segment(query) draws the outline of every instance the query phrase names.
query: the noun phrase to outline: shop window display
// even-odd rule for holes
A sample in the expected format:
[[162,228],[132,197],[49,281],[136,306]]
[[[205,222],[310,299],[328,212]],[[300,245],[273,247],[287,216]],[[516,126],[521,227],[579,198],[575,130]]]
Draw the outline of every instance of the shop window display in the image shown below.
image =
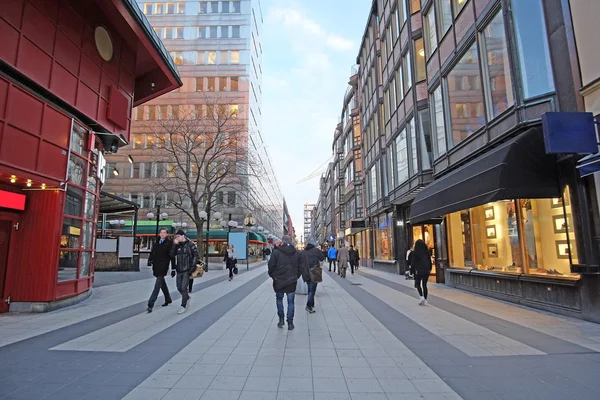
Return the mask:
[[571,225],[570,195],[567,188],[563,197],[559,199],[523,199],[499,201],[447,215],[450,268],[463,268],[513,274],[530,274],[564,278],[579,277],[570,273],[570,262],[577,263],[576,248],[568,233]]
[[375,258],[379,260],[392,260],[392,229],[391,225],[392,217],[391,213],[387,213],[379,216],[377,220],[378,222],[376,233],[376,245],[375,249],[376,251]]

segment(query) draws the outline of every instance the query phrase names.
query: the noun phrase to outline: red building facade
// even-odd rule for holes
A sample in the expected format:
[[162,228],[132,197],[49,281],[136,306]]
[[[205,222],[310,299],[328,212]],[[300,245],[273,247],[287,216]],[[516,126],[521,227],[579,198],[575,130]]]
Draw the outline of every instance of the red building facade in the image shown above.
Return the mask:
[[45,311],[85,297],[92,285],[94,266],[94,247],[99,194],[105,172],[103,153],[116,151],[129,140],[131,108],[182,85],[176,68],[133,0],[12,0],[0,8],[0,156],[0,311]]

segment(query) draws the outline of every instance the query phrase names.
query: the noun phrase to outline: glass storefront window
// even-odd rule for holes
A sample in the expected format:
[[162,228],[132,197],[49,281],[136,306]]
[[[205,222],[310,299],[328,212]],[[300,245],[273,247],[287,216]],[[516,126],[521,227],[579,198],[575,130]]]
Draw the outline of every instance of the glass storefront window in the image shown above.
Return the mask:
[[82,252],[81,255],[81,269],[79,277],[81,278],[86,277],[90,275],[91,256],[91,252]]
[[85,157],[86,130],[82,127],[75,123],[74,122],[73,127],[71,134],[71,141],[70,146],[72,151]]
[[95,216],[95,204],[96,198],[92,193],[88,192],[86,192],[85,214],[85,218],[89,219],[93,219]]
[[84,195],[84,191],[81,189],[72,186],[68,186],[66,196],[65,206],[64,213],[70,215],[79,217],[82,216]]
[[77,278],[77,272],[79,252],[73,251],[61,251],[59,255],[59,259],[58,276],[57,278],[59,282],[63,281],[74,280]]
[[81,158],[71,154],[68,165],[68,180],[75,184],[79,186],[84,186],[84,178],[86,171],[86,167],[87,161]]
[[392,214],[390,213],[380,215],[377,219],[376,239],[375,250],[375,259],[382,260],[393,260],[392,251]]
[[511,1],[518,56],[518,69],[521,73],[521,81],[524,98],[530,98],[554,91],[553,75],[549,52],[543,8],[541,0],[517,1]]
[[491,120],[506,110],[514,104],[514,98],[512,90],[512,83],[503,17],[501,12],[499,12],[483,31],[481,43],[483,47],[481,52],[485,54],[486,63],[484,72],[486,76],[487,86],[486,101],[487,99],[488,116]]
[[93,230],[93,226],[92,222],[84,222],[83,226],[83,230],[82,243],[81,247],[87,249],[92,249]]
[[448,110],[450,115],[450,119],[452,135],[452,145],[456,145],[467,138],[485,124],[485,120],[483,102],[483,94],[481,86],[481,79],[479,65],[479,55],[476,43],[474,43],[448,75],[446,79],[446,90],[448,97]]
[[77,249],[81,247],[81,243],[80,239],[81,235],[82,221],[77,219],[69,218],[64,218],[61,239],[61,248]]
[[431,97],[432,117],[435,144],[434,148],[435,156],[436,158],[442,155],[446,152],[446,136],[444,114],[444,107],[441,84],[434,91]]
[[577,263],[575,242],[569,240],[568,231],[571,225],[570,198],[567,190],[562,199],[527,199],[507,200],[496,202],[447,215],[448,242],[451,268],[466,268],[505,273],[544,275],[549,277],[568,278],[579,277],[570,273],[570,262]]

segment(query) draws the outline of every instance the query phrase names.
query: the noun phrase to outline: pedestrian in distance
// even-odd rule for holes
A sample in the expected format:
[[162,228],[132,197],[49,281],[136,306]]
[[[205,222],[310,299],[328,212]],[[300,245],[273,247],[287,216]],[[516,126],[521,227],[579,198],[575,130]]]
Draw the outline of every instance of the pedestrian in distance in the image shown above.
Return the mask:
[[332,270],[331,268],[333,264],[333,272],[335,273],[336,271],[337,257],[337,250],[334,245],[331,245],[328,251],[328,255],[327,255],[329,263],[329,271],[331,271]]
[[337,253],[338,265],[338,274],[343,278],[347,277],[346,276],[347,269],[349,262],[349,252],[346,246],[341,246]]
[[264,257],[267,262],[268,263],[270,259],[272,253],[270,248],[268,247],[266,247],[263,251]]
[[414,272],[415,286],[419,293],[420,298],[419,305],[427,305],[427,298],[428,294],[427,283],[431,272],[432,266],[431,258],[428,247],[423,240],[420,239],[415,242],[414,249],[411,254],[411,268]]
[[319,248],[315,247],[313,243],[309,242],[301,255],[301,261],[303,264],[303,270],[307,270],[310,280],[307,282],[308,286],[308,292],[306,310],[310,313],[314,313],[316,312],[314,308],[315,300],[314,302],[318,283],[322,282],[322,263],[325,258],[322,251]]
[[353,273],[354,275],[354,271],[358,269],[358,264],[360,259],[359,254],[357,249],[355,249],[353,245],[350,245],[350,247],[348,251],[349,255],[349,261],[352,275]]
[[229,280],[230,282],[233,278],[234,273],[234,269],[236,269],[237,259],[236,253],[233,245],[229,244],[226,251],[225,256],[223,260],[225,263],[226,268],[229,270]]
[[[159,291],[162,291],[165,301],[165,303],[161,306],[165,307],[172,303],[172,301],[168,287],[165,278],[169,270],[169,266],[172,261],[170,253],[174,242],[167,236],[167,230],[163,228],[159,231],[159,236],[152,247],[148,260],[148,266],[152,266],[153,274],[156,278],[154,288],[148,302],[147,309],[148,313],[152,312],[155,303],[158,297]],[[174,268],[174,263],[170,265]]]
[[177,314],[182,314],[186,312],[189,305],[190,296],[188,291],[188,287],[191,273],[195,270],[199,259],[199,255],[196,245],[186,237],[184,230],[177,230],[171,251],[171,257],[175,259],[175,269],[170,273],[173,278],[176,274],[177,276],[176,282],[178,291],[181,293],[182,297],[181,307]]
[[298,277],[302,276],[306,283],[311,279],[307,271],[303,269],[300,252],[293,246],[290,236],[284,235],[282,239],[283,244],[277,248],[277,251],[273,252],[272,256],[268,264],[268,273],[273,281],[273,286],[276,296],[276,304],[279,321],[277,325],[279,328],[283,328],[286,315],[284,312],[283,297],[287,295],[287,316],[288,330],[293,330],[294,326],[293,322],[295,307],[295,294]]

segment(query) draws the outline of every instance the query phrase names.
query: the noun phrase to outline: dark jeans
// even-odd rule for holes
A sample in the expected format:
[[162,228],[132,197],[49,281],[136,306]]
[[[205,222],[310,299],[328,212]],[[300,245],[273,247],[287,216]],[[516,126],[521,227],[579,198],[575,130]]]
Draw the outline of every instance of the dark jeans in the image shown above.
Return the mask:
[[188,290],[189,294],[190,293],[192,292],[193,284],[194,280],[193,279],[189,279]]
[[333,258],[329,258],[329,269],[331,272],[332,263],[333,265],[333,272],[336,272],[336,268],[337,260]]
[[418,291],[420,296],[423,296],[426,300],[428,295],[427,283],[429,278],[429,274],[421,274],[417,273],[414,278],[415,280],[415,287]]
[[356,261],[350,261],[350,266],[352,275],[354,272],[356,268],[357,270],[357,266],[358,262]]
[[314,308],[314,300],[317,288],[318,283],[309,282],[308,285],[307,307],[312,308]]
[[[287,293],[287,301],[288,305],[287,312],[287,321],[293,323],[295,303],[294,305],[295,297],[295,292],[290,292],[292,293]],[[276,301],[277,311],[279,318],[284,318],[285,314],[284,313],[283,299],[285,292],[276,292]]]
[[189,295],[188,288],[190,279],[189,276],[190,276],[188,272],[182,273],[178,272],[176,278],[177,288],[182,297],[181,307],[186,307],[190,296]]
[[233,266],[231,267],[227,267],[227,268],[229,271],[229,278],[233,278]]
[[162,291],[166,303],[171,303],[172,301],[166,282],[165,277],[159,276],[161,277],[156,277],[154,288],[148,302],[148,307],[153,307],[158,297],[159,291],[163,290]]

